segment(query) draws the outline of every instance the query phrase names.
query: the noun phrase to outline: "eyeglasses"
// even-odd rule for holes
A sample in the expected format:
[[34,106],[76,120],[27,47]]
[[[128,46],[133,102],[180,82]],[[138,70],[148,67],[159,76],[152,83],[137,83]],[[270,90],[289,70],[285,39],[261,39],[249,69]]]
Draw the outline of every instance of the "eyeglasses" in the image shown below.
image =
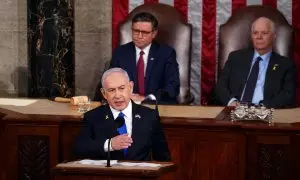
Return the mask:
[[142,36],[146,36],[153,32],[154,31],[145,31],[137,29],[132,28],[133,35],[139,35],[141,33]]

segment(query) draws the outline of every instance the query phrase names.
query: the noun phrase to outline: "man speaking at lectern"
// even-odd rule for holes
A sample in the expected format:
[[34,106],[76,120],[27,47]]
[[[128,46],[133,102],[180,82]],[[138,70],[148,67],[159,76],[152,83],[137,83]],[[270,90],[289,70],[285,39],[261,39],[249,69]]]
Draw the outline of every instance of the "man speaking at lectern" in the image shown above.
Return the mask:
[[[170,155],[166,140],[159,119],[155,110],[134,103],[130,98],[133,91],[133,82],[129,80],[127,72],[120,68],[113,68],[106,71],[103,75],[101,81],[103,87],[101,91],[108,104],[96,108],[84,114],[83,126],[75,145],[75,152],[79,158],[106,159],[107,157],[108,145],[111,151],[110,153],[111,159],[120,160],[126,160],[147,161],[153,159],[159,161],[170,161]],[[125,124],[121,127],[117,128],[114,121],[119,117],[125,118]],[[111,142],[109,146],[108,142],[111,137]]]

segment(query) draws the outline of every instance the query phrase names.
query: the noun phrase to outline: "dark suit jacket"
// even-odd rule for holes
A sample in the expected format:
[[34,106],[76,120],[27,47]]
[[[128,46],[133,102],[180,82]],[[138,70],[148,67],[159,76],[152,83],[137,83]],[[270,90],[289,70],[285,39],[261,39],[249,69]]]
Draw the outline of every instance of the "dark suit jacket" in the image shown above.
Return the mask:
[[[264,88],[264,100],[261,102],[268,107],[279,108],[286,107],[290,107],[295,105],[296,80],[296,70],[294,62],[286,57],[281,56],[274,52],[272,52],[267,70]],[[241,95],[247,79],[250,69],[252,60],[254,53],[254,49],[243,49],[241,50],[235,51],[230,54],[224,68],[219,77],[215,90],[216,99],[218,100],[221,105],[227,105],[230,99],[234,97],[240,100]]]
[[[146,161],[151,160],[151,155],[154,160],[161,161],[170,161],[170,155],[166,140],[159,119],[155,110],[139,105],[132,103],[132,134],[133,144],[128,148],[126,156],[124,157],[123,151],[111,151],[111,159],[120,160],[127,160]],[[114,119],[111,111],[108,105],[104,105],[87,112],[84,116],[82,129],[75,143],[75,154],[80,158],[106,159],[107,154],[104,150],[104,144],[106,140],[117,135],[118,135],[117,130],[114,126]]]
[[[176,98],[179,93],[179,88],[180,84],[179,79],[179,71],[178,64],[176,60],[176,53],[174,49],[169,46],[159,44],[153,41],[149,53],[145,76],[145,95],[154,94],[158,100],[159,103],[176,103]],[[137,78],[137,73],[136,52],[134,43],[130,42],[117,48],[113,54],[110,68],[111,67],[119,67],[127,71],[130,78],[130,80],[134,82],[134,93],[138,93]]]

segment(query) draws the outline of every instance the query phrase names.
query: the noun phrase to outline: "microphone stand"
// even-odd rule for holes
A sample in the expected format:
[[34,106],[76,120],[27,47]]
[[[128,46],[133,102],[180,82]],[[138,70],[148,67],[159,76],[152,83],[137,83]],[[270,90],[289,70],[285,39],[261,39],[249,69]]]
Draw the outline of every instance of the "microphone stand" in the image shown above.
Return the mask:
[[114,121],[113,124],[112,129],[110,137],[108,141],[108,146],[107,159],[107,163],[106,167],[111,167],[110,160],[111,160],[110,153],[111,149],[110,148],[111,141],[113,134],[115,126],[114,122],[115,123]]
[[111,167],[110,162],[110,149],[111,137],[108,141],[108,146],[107,159],[107,163],[106,167]]
[[155,109],[157,113],[158,117],[159,116],[158,103],[157,98],[155,101]]
[[118,128],[122,126],[125,122],[124,118],[118,117],[114,120],[113,124],[111,138],[109,138],[108,142],[108,146],[107,159],[107,163],[106,167],[111,167],[110,160],[111,160],[110,153],[110,149],[111,151],[110,147],[111,141],[113,134],[113,133],[116,127],[117,128]]
[[146,100],[150,100],[155,102],[155,110],[157,114],[158,118],[159,117],[158,102],[157,98],[152,94],[150,94],[146,96],[145,99]]

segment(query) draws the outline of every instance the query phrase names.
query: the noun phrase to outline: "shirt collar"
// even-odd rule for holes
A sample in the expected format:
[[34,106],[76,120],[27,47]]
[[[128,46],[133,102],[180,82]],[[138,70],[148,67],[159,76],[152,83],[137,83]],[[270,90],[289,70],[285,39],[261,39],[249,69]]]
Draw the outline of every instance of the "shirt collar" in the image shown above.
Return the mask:
[[[126,117],[130,119],[132,118],[132,103],[130,100],[129,103],[127,107],[122,111],[125,116]],[[114,119],[116,119],[119,115],[119,114],[121,111],[115,109],[110,106],[109,106],[113,115]]]
[[139,52],[142,51],[146,54],[148,54],[150,50],[150,48],[152,44],[151,42],[149,45],[148,45],[143,49],[141,49],[136,46],[135,47],[137,54],[141,53]]
[[261,55],[255,50],[254,54],[254,58],[252,59],[255,59],[260,56],[262,59],[264,61],[269,59],[272,53],[272,50],[268,52],[263,55]]

